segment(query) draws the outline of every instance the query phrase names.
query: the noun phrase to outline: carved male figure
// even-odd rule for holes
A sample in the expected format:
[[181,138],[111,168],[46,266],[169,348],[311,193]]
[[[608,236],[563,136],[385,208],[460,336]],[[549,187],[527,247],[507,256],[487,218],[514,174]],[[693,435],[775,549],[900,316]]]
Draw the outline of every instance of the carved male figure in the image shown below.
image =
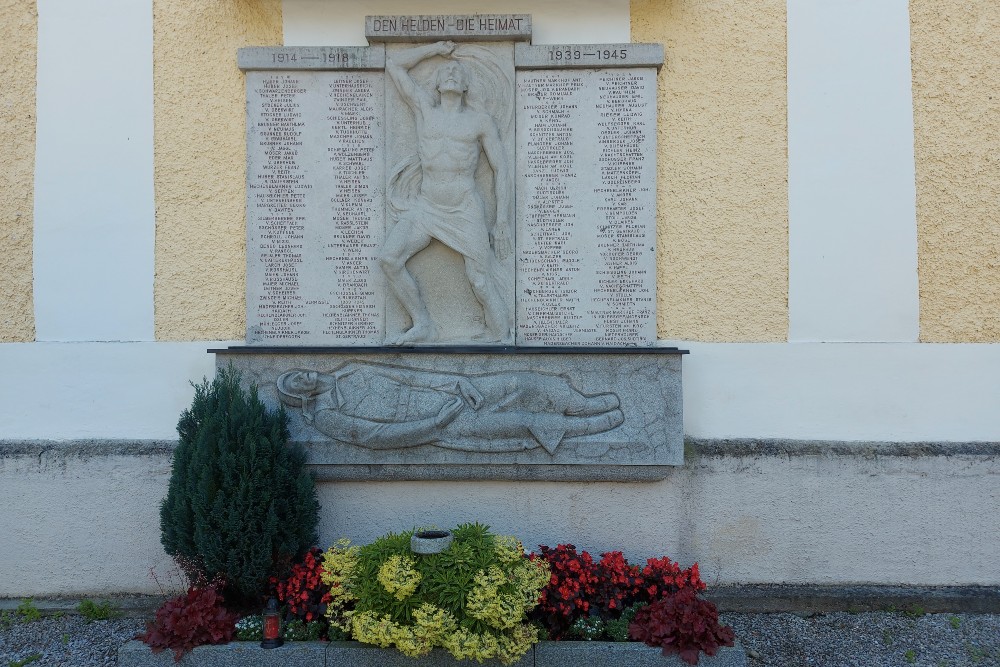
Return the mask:
[[[380,264],[390,288],[411,319],[412,326],[389,344],[429,343],[437,340],[439,334],[416,283],[406,266],[407,261],[436,239],[463,256],[466,273],[473,291],[483,310],[492,341],[510,341],[512,334],[513,318],[497,282],[498,258],[503,261],[511,251],[510,232],[513,214],[513,185],[511,172],[496,123],[490,115],[470,108],[466,103],[470,74],[461,62],[450,58],[437,69],[434,91],[422,89],[408,71],[427,58],[451,55],[456,47],[453,42],[439,42],[388,54],[385,69],[414,116],[420,175],[419,193],[408,201],[388,234],[380,255]],[[496,201],[496,220],[492,233],[487,227],[487,217],[483,200],[476,188],[475,174],[482,150],[493,172]]]
[[382,364],[349,362],[329,373],[301,370],[287,371],[276,380],[281,402],[301,409],[305,421],[336,440],[372,449],[394,449],[430,444],[458,450],[490,453],[519,451],[541,447],[552,454],[565,438],[600,433],[614,429],[625,421],[616,395],[610,392],[587,397],[560,376],[529,372],[503,372],[471,377]]

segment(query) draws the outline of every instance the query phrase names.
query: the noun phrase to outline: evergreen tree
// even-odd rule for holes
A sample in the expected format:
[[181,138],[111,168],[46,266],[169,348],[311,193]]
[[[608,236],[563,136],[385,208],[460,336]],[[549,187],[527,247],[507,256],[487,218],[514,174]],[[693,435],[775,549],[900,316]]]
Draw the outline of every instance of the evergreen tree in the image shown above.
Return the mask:
[[190,577],[225,578],[224,595],[230,604],[250,606],[259,603],[267,588],[268,580],[315,544],[319,505],[313,480],[305,467],[305,451],[299,446],[288,446],[287,420],[283,409],[270,414],[259,399],[255,386],[247,392],[240,387],[240,374],[231,367],[218,373],[215,379],[196,386],[193,405],[182,413],[178,424],[179,442],[174,455],[167,497],[161,507],[162,544],[168,554],[175,557]]

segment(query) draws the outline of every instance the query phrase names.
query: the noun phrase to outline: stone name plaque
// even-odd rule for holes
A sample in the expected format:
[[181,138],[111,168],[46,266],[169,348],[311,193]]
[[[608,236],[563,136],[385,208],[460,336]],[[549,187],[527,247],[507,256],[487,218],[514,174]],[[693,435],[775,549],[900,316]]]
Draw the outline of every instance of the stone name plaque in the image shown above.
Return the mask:
[[247,72],[247,196],[247,338],[249,343],[295,345],[350,344],[382,344],[384,336],[384,311],[382,277],[375,259],[384,238],[384,142],[382,104],[384,89],[382,72],[356,71],[311,72],[307,71],[265,72]]
[[635,355],[621,350],[602,352],[560,350],[530,354],[456,352],[430,347],[423,353],[337,349],[324,353],[251,354],[251,348],[217,350],[219,368],[233,364],[270,409],[286,407],[292,439],[307,444],[310,463],[324,466],[421,465],[429,468],[491,464],[494,474],[503,479],[498,469],[577,464],[596,466],[669,466],[683,463],[682,403],[679,350],[662,348]]
[[655,297],[656,70],[652,67],[628,68],[518,70],[517,77],[517,225],[518,249],[517,278],[517,341],[519,345],[597,345],[630,346],[652,345],[655,340]]

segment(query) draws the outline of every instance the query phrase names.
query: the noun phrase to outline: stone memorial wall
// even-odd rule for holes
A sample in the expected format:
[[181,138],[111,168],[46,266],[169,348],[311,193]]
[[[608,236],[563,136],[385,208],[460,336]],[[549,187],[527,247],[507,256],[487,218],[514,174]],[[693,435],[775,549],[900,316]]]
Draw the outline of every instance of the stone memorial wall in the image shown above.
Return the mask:
[[219,364],[234,364],[271,407],[286,406],[293,438],[308,445],[310,460],[328,478],[662,479],[667,466],[683,463],[680,350],[655,346],[655,280],[656,86],[664,50],[653,44],[532,45],[530,15],[368,16],[368,47],[251,47],[238,53],[247,84],[247,347],[217,350]]
[[[368,47],[254,47],[240,50],[239,65],[247,74],[248,180],[247,343],[266,345],[352,345],[489,344],[529,346],[649,346],[655,343],[655,272],[656,76],[663,59],[662,46],[649,44],[531,45],[531,16],[521,15],[367,17]],[[454,62],[465,87],[460,106],[478,116],[476,128],[455,122],[474,114],[437,115],[438,72]]]

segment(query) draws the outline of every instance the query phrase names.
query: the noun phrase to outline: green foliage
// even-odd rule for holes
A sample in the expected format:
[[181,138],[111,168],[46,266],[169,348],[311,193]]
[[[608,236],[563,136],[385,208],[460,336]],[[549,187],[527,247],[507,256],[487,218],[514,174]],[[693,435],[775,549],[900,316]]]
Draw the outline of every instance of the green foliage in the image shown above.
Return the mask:
[[888,647],[891,647],[894,641],[894,636],[891,630],[885,629],[883,632],[883,644]]
[[304,449],[289,446],[285,410],[270,414],[260,400],[255,386],[247,392],[240,387],[240,374],[231,367],[218,373],[214,381],[195,386],[195,397],[191,407],[182,414],[178,423],[179,443],[175,451],[168,493],[161,507],[161,540],[167,553],[176,559],[191,579],[224,579],[224,596],[230,604],[250,606],[259,603],[266,592],[269,577],[280,573],[293,559],[304,554],[315,541],[319,507],[313,479],[306,470]]
[[340,627],[359,641],[384,647],[394,646],[410,658],[428,654],[434,646],[444,647],[456,660],[473,659],[479,661],[495,658],[506,664],[518,661],[537,639],[537,632],[527,621],[527,612],[536,605],[541,589],[549,582],[550,574],[546,561],[527,559],[520,542],[510,536],[493,536],[487,525],[465,523],[452,531],[453,539],[449,547],[439,554],[417,555],[410,552],[411,532],[389,534],[364,547],[349,547],[346,539],[337,543],[324,555],[324,582],[330,585],[333,598],[326,611],[333,628]]
[[2,610],[4,611],[0,611],[0,630],[4,630],[9,629],[13,625],[14,621],[14,616],[6,610]]
[[292,619],[285,624],[282,629],[282,636],[287,641],[319,641],[322,637],[326,628],[326,623],[319,621],[314,621],[306,622],[299,619]]
[[919,604],[915,604],[908,607],[903,611],[905,615],[911,618],[918,618],[923,616],[926,614],[926,610]]
[[113,606],[110,602],[106,600],[100,603],[96,603],[88,599],[83,599],[76,608],[77,612],[82,616],[87,623],[109,620],[117,618],[121,615]]
[[15,613],[23,622],[34,622],[41,619],[41,612],[34,603],[32,598],[26,598],[20,603],[15,612]]
[[957,616],[950,616],[948,620],[951,628],[956,630],[960,628],[961,624],[961,619]]
[[990,651],[983,647],[974,644],[966,643],[965,647],[970,659],[973,664],[980,664],[985,659],[990,656]]
[[634,619],[637,613],[645,604],[640,603],[626,608],[618,619],[611,620],[606,623],[606,635],[610,641],[619,642],[624,642],[631,641],[628,635],[628,629],[629,625]]
[[386,535],[360,549],[356,573],[358,609],[364,611],[369,610],[388,615],[398,622],[412,622],[413,611],[426,602],[465,618],[461,626],[475,633],[489,632],[490,628],[484,621],[465,615],[466,597],[475,584],[475,575],[498,563],[494,537],[487,526],[478,523],[462,524],[454,530],[452,546],[442,553],[420,556],[416,567],[422,578],[418,593],[400,600],[379,582],[379,569],[393,555],[411,558],[410,541],[413,531]]
[[913,649],[908,649],[904,654],[904,658],[906,662],[911,664],[916,662],[917,652]]
[[24,658],[20,660],[15,661],[13,660],[8,663],[9,667],[24,667],[27,665],[35,662],[41,660],[42,656],[40,653],[33,653]]

